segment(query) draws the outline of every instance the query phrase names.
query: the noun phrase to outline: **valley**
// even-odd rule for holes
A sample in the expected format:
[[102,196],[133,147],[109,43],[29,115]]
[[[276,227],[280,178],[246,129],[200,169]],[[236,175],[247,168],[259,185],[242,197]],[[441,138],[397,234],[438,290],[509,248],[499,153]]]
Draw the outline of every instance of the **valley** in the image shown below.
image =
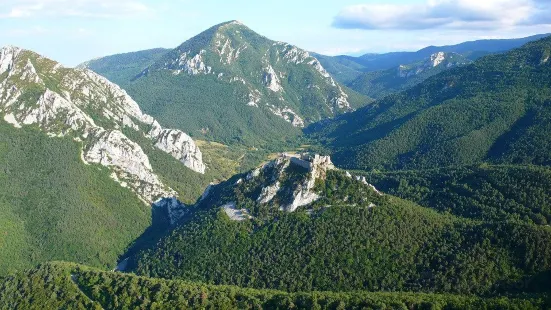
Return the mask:
[[213,26],[173,48],[157,48],[91,59],[73,68],[27,49],[11,46],[0,48],[0,309],[546,309],[551,307],[551,121],[551,36],[539,35],[518,39],[474,41],[407,52],[353,56],[328,56],[310,52],[291,44],[267,38],[236,20]]

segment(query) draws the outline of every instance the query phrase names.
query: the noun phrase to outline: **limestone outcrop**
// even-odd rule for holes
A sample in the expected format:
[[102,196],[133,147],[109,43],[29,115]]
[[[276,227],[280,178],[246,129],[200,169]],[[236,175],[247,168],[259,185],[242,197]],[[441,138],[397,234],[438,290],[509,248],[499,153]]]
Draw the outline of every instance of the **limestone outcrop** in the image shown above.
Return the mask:
[[199,173],[204,173],[206,168],[202,160],[202,155],[192,138],[182,131],[162,128],[154,118],[142,112],[137,103],[123,90],[103,77],[89,70],[66,68],[55,62],[30,51],[14,47],[5,47],[0,50],[0,111],[5,121],[17,128],[24,126],[36,126],[52,137],[69,136],[82,143],[82,160],[87,164],[100,164],[113,171],[112,177],[123,186],[132,189],[145,203],[151,203],[162,197],[169,197],[176,195],[174,191],[162,183],[151,167],[149,159],[139,144],[127,137],[123,132],[125,128],[129,128],[150,139],[155,147],[171,155],[189,168]]

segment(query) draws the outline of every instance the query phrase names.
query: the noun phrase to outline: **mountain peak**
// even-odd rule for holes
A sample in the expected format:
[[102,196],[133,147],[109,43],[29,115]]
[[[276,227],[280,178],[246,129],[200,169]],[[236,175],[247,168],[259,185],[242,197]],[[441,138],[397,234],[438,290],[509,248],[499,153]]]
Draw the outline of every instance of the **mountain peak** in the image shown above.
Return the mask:
[[435,67],[442,63],[445,59],[446,58],[446,54],[443,52],[436,52],[438,53],[433,53],[430,57],[430,61],[432,62],[432,66]]
[[225,22],[224,22],[218,25],[218,27],[234,25],[238,26],[242,26],[246,27],[243,23],[237,20],[233,20]]
[[12,68],[14,64],[14,61],[17,56],[22,50],[22,49],[14,46],[8,45],[9,46],[5,46],[0,49],[0,74],[2,74]]
[[22,48],[17,46],[11,45],[6,45],[2,47],[1,46],[0,51],[4,52],[5,51],[20,51],[25,50]]
[[1,46],[0,51],[15,50],[23,50],[22,48],[12,45],[7,45],[2,47]]
[[[197,36],[202,36],[204,33],[208,36],[212,36],[213,40],[218,34],[225,34],[229,35],[234,34],[239,34],[240,30],[246,31],[259,35],[241,22],[236,20],[232,20],[230,21],[224,22],[216,25],[206,30]],[[237,31],[237,33],[228,33],[228,31]]]
[[[139,74],[135,80],[147,79],[147,75],[154,74],[162,75],[167,79],[197,79],[198,87],[203,87],[205,80],[217,85],[225,85],[220,91],[227,95],[226,87],[233,89],[233,102],[239,105],[266,110],[275,117],[272,121],[280,123],[281,119],[295,127],[303,127],[310,123],[348,111],[353,109],[349,95],[333,79],[316,58],[298,47],[282,42],[273,41],[253,31],[238,21],[234,20],[216,25],[188,40],[164,55]],[[259,113],[252,109],[251,113]]]

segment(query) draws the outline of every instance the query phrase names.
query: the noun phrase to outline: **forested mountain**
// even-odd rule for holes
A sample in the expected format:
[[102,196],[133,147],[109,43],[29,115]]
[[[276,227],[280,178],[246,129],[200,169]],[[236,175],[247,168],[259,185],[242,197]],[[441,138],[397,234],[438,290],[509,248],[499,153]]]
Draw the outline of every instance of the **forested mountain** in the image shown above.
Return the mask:
[[35,53],[14,47],[0,48],[0,224],[0,274],[52,260],[67,260],[99,266],[113,266],[119,254],[151,224],[151,204],[161,197],[174,197],[191,204],[213,180],[226,178],[228,171],[215,162],[208,169],[202,161],[202,154],[191,138],[181,131],[163,128],[150,116],[142,113],[137,104],[119,87],[91,71],[67,68]]
[[134,78],[140,72],[152,64],[166,53],[170,50],[169,49],[159,48],[153,49],[126,53],[103,57],[88,61],[78,66],[78,68],[89,69],[95,72],[101,72],[101,75],[113,82],[117,84],[128,82]]
[[461,54],[469,60],[475,60],[483,56],[493,53],[498,53],[503,52],[520,47],[525,44],[549,36],[549,34],[541,34],[528,37],[515,39],[492,39],[471,41],[449,46],[429,46],[415,52],[394,52],[379,54],[370,53],[358,57],[341,55],[332,57],[319,55],[317,56],[321,63],[336,80],[347,85],[364,72],[379,71],[386,70],[403,65],[415,63],[423,60],[438,52]]
[[[309,53],[287,43],[271,41],[234,20],[213,27],[172,49],[157,49],[110,56],[86,62],[78,68],[67,68],[33,52],[10,46],[0,49],[0,309],[493,309],[551,309],[551,104],[551,37],[468,42],[450,47],[429,47],[418,52],[333,58]],[[334,158],[306,153],[282,153],[291,149],[327,152]],[[337,82],[328,72],[335,72],[361,95]],[[122,85],[118,87],[98,72]]]
[[[353,290],[439,292],[470,294],[493,294],[507,292],[538,292],[549,283],[548,271],[550,267],[551,232],[549,228],[522,222],[487,221],[467,219],[433,211],[402,199],[381,193],[363,179],[335,169],[326,157],[316,157],[305,159],[282,157],[246,174],[237,176],[208,190],[200,201],[183,215],[175,228],[154,245],[129,258],[129,268],[140,275],[260,288],[271,288],[292,291],[326,290],[337,291],[349,291]],[[519,281],[525,284],[518,290]]]
[[196,283],[148,278],[103,271],[71,263],[56,262],[42,265],[27,272],[8,277],[0,281],[0,309],[122,309],[314,309],[481,309],[543,309],[549,306],[549,301],[545,295],[539,295],[487,298],[461,296],[446,294],[381,293],[361,292],[338,293],[326,292],[313,292],[291,293],[281,291],[249,289],[232,286],[218,286]]
[[181,131],[162,128],[153,117],[142,113],[136,102],[115,84],[87,69],[81,70],[62,67],[60,64],[32,52],[14,47],[5,47],[0,50],[0,111],[3,115],[3,119],[17,128],[27,125],[37,127],[50,136],[55,137],[69,136],[82,143],[82,162],[100,164],[113,170],[114,178],[132,189],[145,201],[151,202],[162,196],[172,195],[170,191],[153,172],[147,157],[139,145],[124,135],[124,131],[130,129],[149,139],[151,145],[171,155],[187,167],[199,173],[205,173],[205,166],[202,160],[202,154],[190,137]]
[[365,173],[367,180],[385,192],[442,212],[448,212],[457,216],[473,219],[491,221],[517,221],[539,225],[546,225],[551,222],[551,171],[548,167],[480,164],[472,166],[439,168],[435,169],[399,171],[376,171]]
[[[106,58],[88,62],[86,66],[113,77],[140,105],[143,110],[157,118],[163,125],[184,130],[192,135],[229,144],[242,144],[266,148],[289,144],[301,134],[300,128],[317,121],[353,110],[368,103],[369,99],[340,86],[325,70],[317,59],[305,51],[286,43],[273,41],[256,33],[239,22],[234,21],[214,26],[161,56],[152,64],[135,72],[133,79],[129,79],[125,68],[138,66],[134,64],[125,65],[120,75],[116,77],[112,66],[103,66],[110,61]],[[119,60],[123,56],[112,56]],[[131,57],[124,58],[132,61]]]
[[385,70],[363,73],[357,78],[348,84],[349,87],[359,92],[375,99],[380,99],[385,96],[394,93],[408,89],[416,85],[430,77],[444,71],[454,67],[468,64],[472,61],[457,53],[452,53],[438,52],[423,60],[410,64],[403,64],[395,68]]
[[[155,309],[194,308],[331,309],[385,308],[396,309],[544,309],[549,307],[549,260],[551,229],[517,222],[465,220],[455,216],[438,213],[392,196],[381,194],[363,178],[335,169],[328,157],[291,155],[283,157],[207,190],[199,202],[183,213],[174,230],[170,232],[156,245],[132,258],[131,266],[139,273],[185,280],[169,280],[103,271],[71,263],[47,263],[27,271],[0,278],[0,309],[33,309],[56,308],[85,309],[123,309],[148,308]],[[237,284],[241,287],[212,285],[221,283]],[[335,292],[311,291],[329,288]],[[264,288],[279,288],[285,291],[268,290]],[[485,297],[478,297],[472,293],[483,293]]]
[[454,68],[441,73],[406,91],[386,97],[369,106],[329,121],[321,122],[307,129],[311,136],[321,139],[327,147],[333,150],[335,162],[344,167],[359,169],[419,169],[478,163],[482,161],[502,163],[548,165],[551,161],[551,155],[548,151],[551,140],[547,133],[550,129],[551,95],[549,90],[551,73],[551,38],[545,38],[504,54],[487,56],[470,65]]
[[118,257],[132,241],[136,238],[151,224],[151,207],[141,202],[135,194],[127,188],[123,188],[110,177],[111,172],[107,168],[97,165],[85,165],[80,158],[80,145],[69,138],[51,138],[35,129],[25,128],[17,129],[4,122],[0,121],[0,199],[0,274],[4,275],[10,272],[34,266],[38,263],[54,260],[68,260],[102,267],[113,266]]

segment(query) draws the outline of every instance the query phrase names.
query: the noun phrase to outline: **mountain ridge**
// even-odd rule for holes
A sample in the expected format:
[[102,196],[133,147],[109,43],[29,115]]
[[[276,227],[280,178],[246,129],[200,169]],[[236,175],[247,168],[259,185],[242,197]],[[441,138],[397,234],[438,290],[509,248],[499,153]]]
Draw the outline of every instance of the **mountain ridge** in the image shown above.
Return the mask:
[[357,78],[348,84],[348,86],[363,94],[376,99],[380,99],[385,96],[394,93],[410,88],[430,77],[451,68],[472,63],[472,61],[460,54],[452,52],[445,52],[439,51],[420,61],[409,64],[402,64],[397,67],[385,70],[376,71],[363,73]]
[[200,173],[205,171],[201,153],[191,138],[181,131],[167,129],[163,129],[153,117],[142,113],[137,103],[130,98],[125,91],[92,71],[86,70],[64,68],[60,64],[29,51],[15,47],[5,47],[0,50],[0,110],[5,121],[18,128],[24,125],[37,125],[52,137],[70,135],[77,141],[84,143],[82,158],[84,163],[98,163],[112,168],[114,172],[113,178],[123,186],[129,186],[145,201],[150,203],[160,196],[171,196],[175,193],[167,191],[161,181],[153,172],[148,159],[139,145],[127,138],[119,129],[125,126],[137,131],[149,128],[146,134],[156,147],[170,154],[189,168]]
[[[429,209],[378,191],[362,177],[334,168],[329,157],[288,155],[280,157],[258,168],[236,176],[207,190],[201,199],[178,219],[172,230],[130,256],[126,272],[133,272],[145,276],[292,291],[328,290],[335,291],[368,290],[388,290],[472,294],[492,294],[499,292],[511,291],[517,281],[537,282],[544,279],[551,262],[545,256],[551,251],[550,230],[546,227],[520,222],[504,222],[467,219]],[[526,292],[537,290],[531,284],[518,291]],[[519,255],[517,248],[528,248],[527,252]],[[498,261],[494,265],[483,262]],[[530,262],[539,261],[537,266]]]
[[495,163],[504,163],[548,165],[549,159],[541,145],[550,143],[542,133],[547,131],[548,100],[549,52],[551,48],[551,38],[547,38],[528,43],[522,47],[503,54],[491,55],[480,59],[469,65],[454,68],[433,76],[409,90],[383,98],[369,107],[310,128],[315,137],[319,132],[329,147],[335,150],[336,162],[363,169],[383,168],[392,169],[419,169],[450,165],[474,164],[485,160]]
[[551,34],[539,34],[523,38],[509,39],[493,39],[469,41],[453,45],[437,46],[429,46],[416,51],[410,52],[368,53],[357,57],[344,55],[332,56],[325,56],[321,55],[318,57],[331,74],[339,81],[347,85],[362,74],[368,72],[385,70],[402,65],[414,63],[422,60],[437,52],[444,52],[448,53],[453,52],[460,54],[472,61],[490,54],[504,52],[521,46],[527,43],[549,36]]
[[[216,25],[191,38],[159,57],[145,68],[140,68],[130,80],[124,72],[115,80],[132,95],[146,112],[152,114],[164,125],[184,130],[195,136],[228,144],[267,145],[295,139],[302,134],[299,129],[315,121],[350,111],[369,102],[367,98],[340,85],[330,76],[317,59],[307,52],[287,43],[273,41],[255,32],[239,22],[231,21]],[[88,63],[88,67],[102,73],[102,59]],[[197,110],[205,108],[214,112],[207,116]]]

